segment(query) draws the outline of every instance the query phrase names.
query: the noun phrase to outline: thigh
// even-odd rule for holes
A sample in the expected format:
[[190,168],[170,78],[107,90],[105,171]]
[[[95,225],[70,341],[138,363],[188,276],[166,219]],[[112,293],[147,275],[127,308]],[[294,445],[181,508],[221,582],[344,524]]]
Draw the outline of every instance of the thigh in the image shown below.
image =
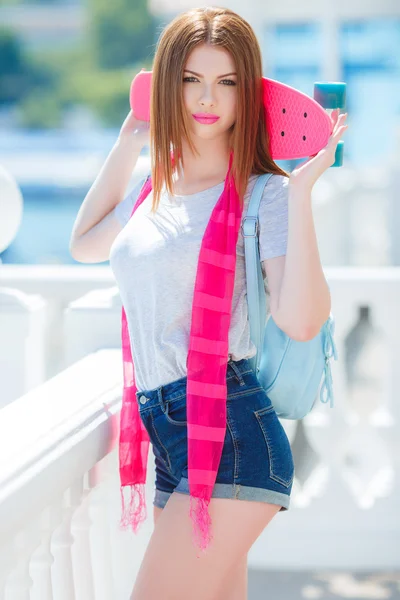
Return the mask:
[[241,501],[222,498],[212,498],[209,507],[212,524],[213,539],[205,553],[200,553],[192,538],[192,522],[189,515],[190,496],[174,492],[159,516],[145,553],[130,600],[149,600],[155,598],[166,600],[215,600],[220,597],[224,590],[226,579],[230,571],[250,549],[254,542],[279,510],[280,506],[263,502]]
[[[219,596],[219,600],[247,600],[248,594],[248,553],[246,552],[229,570],[221,587],[221,595]],[[161,507],[154,506],[153,509],[154,527],[156,524],[163,511]]]
[[163,510],[163,509],[160,508],[156,506],[153,506],[153,514],[154,524],[155,526],[157,522]]
[[248,556],[247,553],[242,557],[241,557],[237,563],[233,565],[229,571],[221,588],[221,592],[218,596],[218,600],[247,600],[248,596]]

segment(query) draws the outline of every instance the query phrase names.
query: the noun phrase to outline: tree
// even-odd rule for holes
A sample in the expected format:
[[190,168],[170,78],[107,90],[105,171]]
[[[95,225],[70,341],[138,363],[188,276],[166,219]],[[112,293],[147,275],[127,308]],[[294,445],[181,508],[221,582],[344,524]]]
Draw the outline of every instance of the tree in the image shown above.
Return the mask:
[[88,0],[88,9],[91,16],[89,24],[89,42],[94,61],[100,69],[110,69],[128,66],[139,61],[147,61],[154,56],[154,44],[156,29],[156,21],[147,10],[147,0],[112,0]]
[[0,28],[0,104],[12,104],[18,102],[23,99],[34,90],[44,91],[53,87],[58,73],[52,72],[44,66],[33,61],[31,56],[24,51],[21,41],[15,32],[7,28]]
[[25,59],[22,51],[21,44],[17,36],[11,30],[4,28],[0,28],[0,103],[11,103],[16,101],[21,95],[26,85],[26,76]]

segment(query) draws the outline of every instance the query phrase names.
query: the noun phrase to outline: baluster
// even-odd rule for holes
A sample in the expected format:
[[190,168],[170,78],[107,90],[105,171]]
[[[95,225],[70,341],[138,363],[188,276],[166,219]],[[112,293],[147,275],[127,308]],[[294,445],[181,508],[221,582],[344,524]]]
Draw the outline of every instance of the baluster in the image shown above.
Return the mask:
[[77,509],[71,522],[71,532],[74,539],[74,543],[72,547],[72,556],[75,587],[75,600],[95,600],[90,545],[90,535],[91,521],[89,516],[90,490],[87,483],[87,473],[83,477],[78,480],[76,488],[78,493],[74,499],[76,503]]
[[71,519],[76,508],[71,502],[70,498],[72,493],[69,487],[64,493],[62,500],[56,505],[54,505],[54,509],[58,511],[58,527],[54,530],[51,542],[51,549],[54,559],[54,563],[52,569],[53,595],[56,600],[75,600],[75,594],[71,551],[73,542],[73,538],[70,531],[71,525]]
[[49,506],[43,511],[39,517],[39,531],[41,539],[38,547],[32,555],[31,562],[31,573],[33,581],[33,586],[31,591],[30,600],[53,600],[53,591],[51,574],[51,570],[54,559],[50,549],[51,545],[51,539],[54,529],[58,522],[58,512],[56,506]]
[[37,538],[34,524],[28,529],[26,529],[16,534],[12,543],[15,553],[15,560],[14,565],[7,578],[5,586],[5,591],[4,596],[5,600],[30,600],[30,590],[33,584],[33,580],[30,576],[29,571],[30,559],[32,551],[35,546],[35,539],[37,542]]
[[0,600],[5,600],[5,593],[6,583],[9,575],[14,565],[16,560],[14,550],[10,542],[11,536],[3,539],[4,544],[0,548]]
[[108,455],[103,460],[95,465],[89,472],[89,484],[92,489],[90,496],[90,514],[92,521],[91,540],[92,546],[92,562],[94,577],[94,583],[96,600],[108,600],[115,597],[113,582],[110,527],[110,516],[111,508],[109,498],[109,480],[108,476],[109,466]]

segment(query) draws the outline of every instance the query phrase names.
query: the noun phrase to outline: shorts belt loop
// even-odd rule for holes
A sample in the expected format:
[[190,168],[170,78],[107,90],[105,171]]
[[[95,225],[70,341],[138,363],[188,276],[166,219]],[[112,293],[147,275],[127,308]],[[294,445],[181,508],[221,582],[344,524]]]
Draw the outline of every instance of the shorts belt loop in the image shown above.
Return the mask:
[[157,390],[158,401],[160,405],[163,412],[164,414],[166,411],[166,404],[164,400],[162,386],[160,386]]
[[235,374],[236,379],[241,386],[245,385],[242,375],[235,362],[230,359],[228,362],[228,363],[232,368]]

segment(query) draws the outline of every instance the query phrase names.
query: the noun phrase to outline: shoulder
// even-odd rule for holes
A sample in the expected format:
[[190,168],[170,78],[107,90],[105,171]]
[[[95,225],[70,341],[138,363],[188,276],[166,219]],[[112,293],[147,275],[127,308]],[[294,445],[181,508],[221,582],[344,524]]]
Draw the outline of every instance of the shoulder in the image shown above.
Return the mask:
[[261,206],[268,206],[273,209],[274,206],[278,210],[286,210],[289,190],[289,177],[283,175],[273,174],[269,179],[265,187],[263,192]]
[[277,174],[272,174],[268,180],[264,188],[263,194],[263,198],[268,199],[273,199],[273,197],[280,193],[287,193],[289,184],[289,177],[283,175]]
[[133,187],[125,197],[122,201],[117,204],[114,209],[114,214],[121,225],[124,227],[129,220],[135,203],[143,186],[148,176],[147,174],[145,177],[141,177],[133,186]]
[[[287,176],[273,173],[269,178],[265,187],[265,189],[270,188],[268,189],[274,188],[274,189],[282,187],[288,186],[289,182],[289,177]],[[258,174],[251,174],[248,181],[248,185],[247,192],[254,186],[257,180],[261,176]]]
[[[288,205],[289,177],[283,175],[273,174],[268,180],[264,188],[260,202],[258,215],[259,227],[259,239],[260,261],[284,255],[286,254],[288,231]],[[256,176],[252,178],[251,192],[258,177]]]
[[[264,209],[268,207],[271,208],[275,205],[284,204],[287,202],[289,189],[289,177],[284,175],[276,174],[272,174],[264,187],[260,203],[260,210]],[[245,196],[246,204],[249,200],[259,175],[252,174],[249,179],[247,190]]]

